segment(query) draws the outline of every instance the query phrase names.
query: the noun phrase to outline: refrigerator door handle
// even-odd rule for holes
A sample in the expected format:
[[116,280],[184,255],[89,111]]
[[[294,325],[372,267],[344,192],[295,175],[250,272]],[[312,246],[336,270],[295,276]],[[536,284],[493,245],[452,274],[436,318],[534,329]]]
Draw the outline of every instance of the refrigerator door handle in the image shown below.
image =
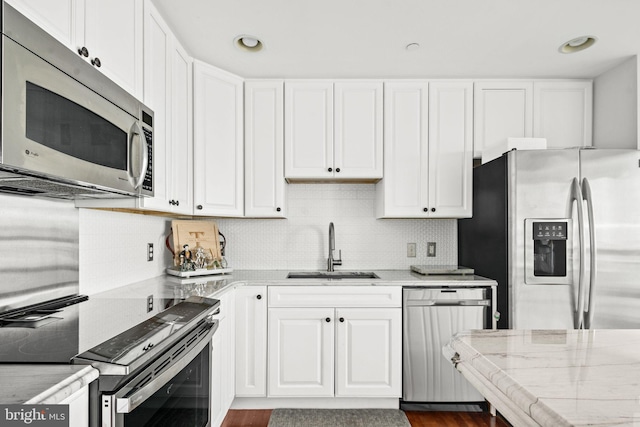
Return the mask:
[[586,304],[587,308],[584,313],[584,329],[590,329],[594,314],[594,294],[597,276],[596,265],[596,245],[594,219],[592,195],[589,182],[587,178],[584,178],[582,182],[582,196],[587,205],[588,224],[590,247],[590,269],[588,295],[588,301]]
[[585,273],[584,250],[584,221],[582,200],[582,192],[578,178],[574,178],[571,185],[571,203],[576,202],[576,206],[578,219],[579,245],[579,270],[578,293],[578,297],[577,306],[574,311],[574,329],[584,329],[584,287]]

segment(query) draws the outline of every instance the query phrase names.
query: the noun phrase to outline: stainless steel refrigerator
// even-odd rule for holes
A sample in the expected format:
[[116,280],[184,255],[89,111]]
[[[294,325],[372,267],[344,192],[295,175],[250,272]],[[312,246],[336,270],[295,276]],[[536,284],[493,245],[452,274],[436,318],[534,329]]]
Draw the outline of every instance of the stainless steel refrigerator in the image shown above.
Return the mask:
[[499,328],[529,329],[604,328],[640,328],[640,151],[630,150],[582,149],[511,151],[492,161],[474,168],[474,205],[472,218],[458,221],[458,264],[474,268],[477,274],[495,279],[498,283],[498,310],[501,314]]

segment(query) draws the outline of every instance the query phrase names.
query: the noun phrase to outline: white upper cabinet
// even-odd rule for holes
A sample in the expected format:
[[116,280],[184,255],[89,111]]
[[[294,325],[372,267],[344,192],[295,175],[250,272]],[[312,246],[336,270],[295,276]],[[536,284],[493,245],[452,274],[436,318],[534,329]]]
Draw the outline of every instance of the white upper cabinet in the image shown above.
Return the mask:
[[65,45],[71,48],[75,48],[76,32],[76,12],[77,4],[84,0],[6,0],[6,3],[12,6],[28,18]]
[[283,80],[253,80],[244,82],[245,164],[245,217],[286,217],[286,202],[285,197],[286,183],[284,177],[284,161]]
[[334,174],[336,178],[345,179],[363,179],[382,178],[383,170],[383,84],[379,82],[353,82],[335,82],[334,87]]
[[431,217],[463,218],[472,216],[472,189],[473,137],[472,133],[473,113],[473,84],[469,82],[430,82],[429,87],[429,207]]
[[547,138],[547,148],[583,147],[592,145],[592,81],[536,81],[533,85],[533,103],[534,107],[533,124],[533,137]]
[[505,144],[508,137],[526,137],[547,138],[547,148],[563,148],[579,146],[592,146],[592,80],[549,80],[515,81],[477,81],[474,87],[474,157],[481,158],[483,149],[499,143]]
[[285,178],[309,178],[320,179],[333,178],[333,82],[321,81],[306,81],[292,82],[286,81],[285,86]]
[[474,157],[481,158],[483,149],[505,141],[509,137],[531,137],[533,124],[533,83],[522,81],[498,82],[488,81],[486,82],[475,82],[474,89]]
[[452,218],[467,217],[471,215],[472,143],[472,82],[447,82],[407,81],[385,83],[385,156],[384,179],[377,184],[377,216],[391,218]]
[[303,81],[286,81],[285,86],[285,178],[292,180],[306,180],[379,179],[382,175],[382,82],[351,81],[301,80]]
[[142,100],[143,81],[143,0],[11,0],[9,3],[68,47],[78,53],[117,84],[138,98]]
[[422,210],[428,206],[428,163],[428,82],[385,82],[384,101],[385,105],[384,128],[384,179],[376,185],[377,193],[378,217],[428,216],[428,212]]
[[244,216],[243,138],[243,80],[236,76],[199,61],[194,62],[194,214],[214,216]]
[[89,53],[87,59],[120,86],[132,94],[140,98],[142,94],[143,68],[143,0],[84,0],[84,10],[78,14],[79,18],[77,22],[80,26],[77,32],[76,48],[81,49],[85,46]]

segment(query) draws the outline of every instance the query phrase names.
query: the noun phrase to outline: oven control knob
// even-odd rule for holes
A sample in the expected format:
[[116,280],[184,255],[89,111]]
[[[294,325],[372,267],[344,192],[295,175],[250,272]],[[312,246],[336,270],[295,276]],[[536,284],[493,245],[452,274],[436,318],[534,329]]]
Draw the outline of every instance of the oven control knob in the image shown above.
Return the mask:
[[215,324],[216,320],[214,317],[214,314],[211,314],[205,317],[205,322],[208,324]]

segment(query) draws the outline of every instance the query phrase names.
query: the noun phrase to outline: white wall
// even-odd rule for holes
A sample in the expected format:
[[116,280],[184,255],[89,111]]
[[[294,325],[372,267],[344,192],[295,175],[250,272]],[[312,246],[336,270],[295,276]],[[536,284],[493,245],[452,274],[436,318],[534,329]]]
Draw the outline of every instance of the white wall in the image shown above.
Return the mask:
[[[336,239],[336,250],[342,249],[343,265],[337,269],[349,270],[376,269],[408,269],[411,264],[451,265],[457,263],[457,221],[452,219],[431,220],[423,219],[375,219],[375,184],[290,184],[288,188],[288,219],[217,219],[218,226],[227,239],[226,255],[230,267],[237,269],[325,269],[328,252],[328,228],[330,222],[334,222]],[[437,243],[436,257],[426,257],[426,243],[432,241]],[[417,243],[417,258],[406,258],[407,246],[409,242]]]
[[594,79],[593,116],[593,143],[596,148],[621,148],[640,149],[638,130],[638,56],[634,56]]
[[[94,294],[138,281],[162,275],[171,261],[170,253],[165,248],[165,239],[170,231],[170,219],[153,216],[87,209],[79,209],[80,217],[79,233],[80,261],[80,292],[84,294]],[[147,262],[146,255],[147,243],[154,243],[154,261]]]

